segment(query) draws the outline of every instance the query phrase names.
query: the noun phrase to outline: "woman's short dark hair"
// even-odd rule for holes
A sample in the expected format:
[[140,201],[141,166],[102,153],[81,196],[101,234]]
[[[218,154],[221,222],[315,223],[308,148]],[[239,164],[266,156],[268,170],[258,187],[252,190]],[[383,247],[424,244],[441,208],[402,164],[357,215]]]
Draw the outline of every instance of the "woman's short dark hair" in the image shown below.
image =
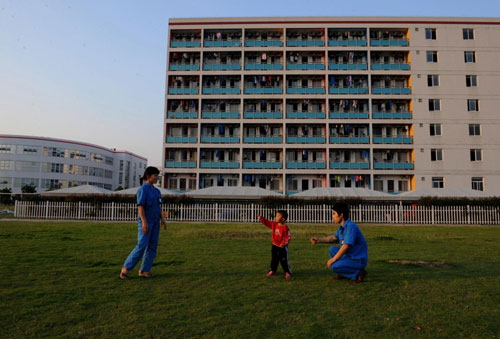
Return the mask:
[[147,179],[153,175],[159,175],[160,173],[160,171],[155,167],[150,166],[145,169],[144,174],[140,179],[140,183],[141,187],[143,183],[145,181],[147,181]]
[[349,218],[349,207],[346,203],[342,202],[338,202],[334,204],[332,208],[333,211],[336,211],[339,216],[342,214],[345,221],[346,220]]

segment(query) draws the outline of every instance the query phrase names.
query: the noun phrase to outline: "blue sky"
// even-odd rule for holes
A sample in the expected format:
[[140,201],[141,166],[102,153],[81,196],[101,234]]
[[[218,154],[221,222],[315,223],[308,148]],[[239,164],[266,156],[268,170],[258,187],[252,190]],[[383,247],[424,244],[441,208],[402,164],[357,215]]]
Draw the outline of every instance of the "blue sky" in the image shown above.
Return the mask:
[[289,1],[274,0],[230,1],[105,1],[86,0],[70,1],[0,0],[0,133],[34,135],[78,140],[131,151],[147,157],[151,165],[160,165],[162,156],[163,120],[168,22],[168,18],[191,17],[292,16],[455,16],[498,17],[500,13],[500,1],[486,0],[465,1],[461,0],[367,1]]

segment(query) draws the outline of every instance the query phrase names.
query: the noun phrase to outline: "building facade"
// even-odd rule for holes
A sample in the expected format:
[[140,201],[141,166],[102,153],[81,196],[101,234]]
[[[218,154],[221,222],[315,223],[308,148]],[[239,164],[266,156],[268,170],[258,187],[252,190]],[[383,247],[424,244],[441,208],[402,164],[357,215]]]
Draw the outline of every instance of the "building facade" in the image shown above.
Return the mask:
[[14,193],[20,193],[23,185],[32,185],[36,187],[38,193],[51,189],[65,188],[87,184],[107,189],[114,190],[119,187],[126,188],[139,186],[139,178],[143,173],[147,165],[147,159],[127,151],[119,151],[91,144],[67,140],[49,138],[14,135],[0,135],[0,189],[11,188]]
[[163,153],[164,188],[183,191],[212,186],[257,186],[289,195],[316,187],[361,187],[394,193],[429,187],[468,188],[500,193],[500,172],[495,160],[499,157],[500,87],[496,85],[500,74],[500,18],[431,18],[281,17],[277,18],[233,18],[171,19],[169,23]]

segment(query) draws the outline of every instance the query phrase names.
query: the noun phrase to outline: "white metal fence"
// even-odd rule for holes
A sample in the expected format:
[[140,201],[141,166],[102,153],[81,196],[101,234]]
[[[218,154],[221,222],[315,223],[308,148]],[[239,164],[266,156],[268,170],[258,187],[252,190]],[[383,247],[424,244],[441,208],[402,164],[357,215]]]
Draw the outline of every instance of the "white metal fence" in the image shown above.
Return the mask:
[[[351,206],[351,219],[358,223],[422,224],[477,224],[496,225],[500,224],[500,212],[498,208],[494,207],[464,206],[405,206],[394,204],[388,205],[361,205]],[[200,203],[191,205],[167,204],[162,207],[168,221],[217,222],[257,222],[256,214],[272,219],[276,210],[281,209],[288,210],[288,223],[332,223],[331,208],[326,205],[311,205],[299,206],[289,205],[278,208],[267,208],[257,204],[245,203]],[[110,203],[96,204],[80,202],[43,202],[15,201],[15,216],[21,218],[52,219],[66,219],[112,221],[133,221],[137,219],[137,208],[135,203]]]

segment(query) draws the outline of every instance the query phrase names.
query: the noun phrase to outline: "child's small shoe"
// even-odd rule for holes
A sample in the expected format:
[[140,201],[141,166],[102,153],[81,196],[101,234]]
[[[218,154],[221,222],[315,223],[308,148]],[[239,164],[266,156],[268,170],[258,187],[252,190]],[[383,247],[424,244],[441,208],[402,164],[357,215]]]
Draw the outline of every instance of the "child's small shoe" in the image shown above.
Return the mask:
[[285,278],[288,279],[292,278],[292,275],[287,272],[285,275]]
[[270,270],[266,275],[268,277],[274,276],[276,273],[274,271]]

